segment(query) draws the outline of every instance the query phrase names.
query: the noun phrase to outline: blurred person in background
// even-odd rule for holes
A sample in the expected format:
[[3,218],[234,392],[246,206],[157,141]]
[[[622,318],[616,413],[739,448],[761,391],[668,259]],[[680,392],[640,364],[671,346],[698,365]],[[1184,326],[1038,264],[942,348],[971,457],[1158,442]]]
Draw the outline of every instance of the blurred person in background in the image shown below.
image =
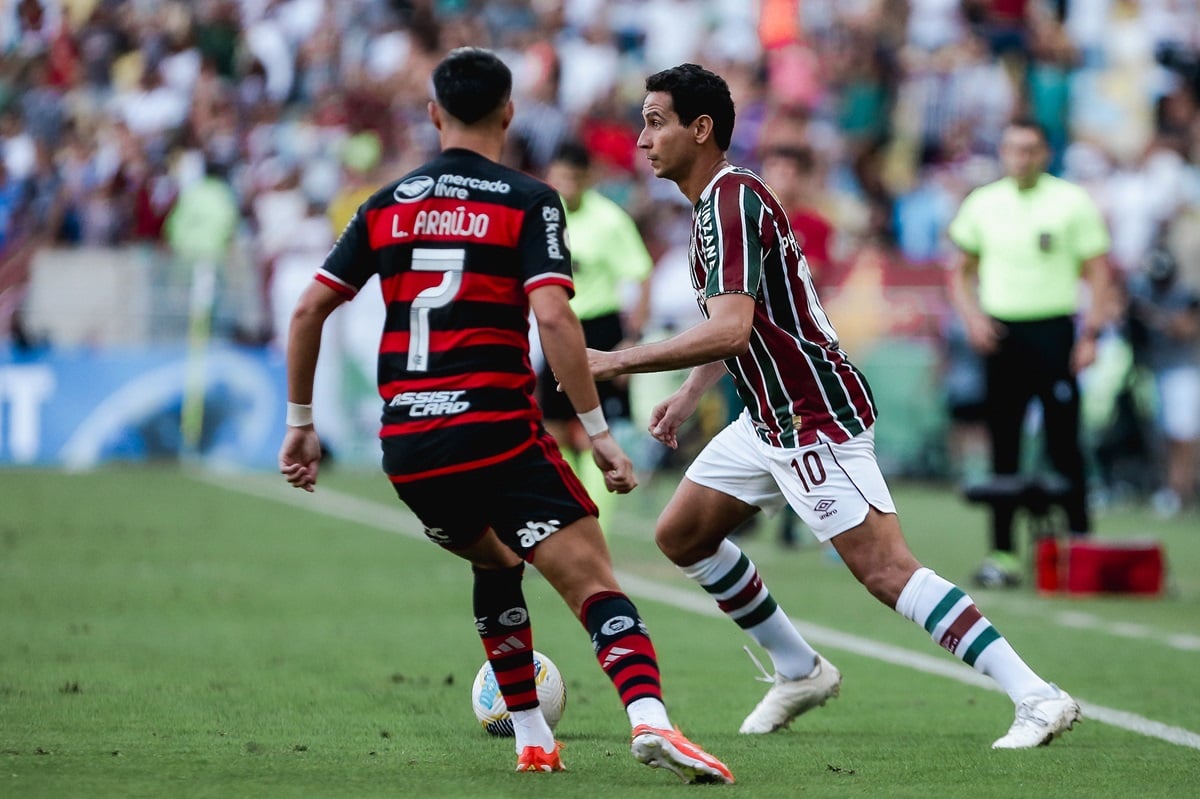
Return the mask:
[[[603,351],[633,345],[641,339],[649,305],[650,276],[654,264],[633,219],[619,206],[591,186],[592,158],[583,144],[573,139],[561,144],[547,171],[547,182],[560,192],[565,206],[575,288],[571,306],[582,323],[586,346]],[[557,389],[555,378],[548,364],[539,375],[539,399],[546,427],[601,508],[601,516],[613,506],[607,492],[601,491],[604,475],[580,457],[591,449],[589,438],[579,424],[568,397]],[[597,382],[601,405],[605,415],[619,435],[631,426],[631,404],[628,378]],[[635,300],[626,312],[627,297],[631,289]]]
[[[271,313],[271,341],[279,353],[286,353],[288,326],[292,311],[335,242],[336,234],[324,209],[301,188],[299,169],[277,161],[261,164],[263,189],[253,198],[253,214],[257,226],[256,247],[268,278],[267,298]],[[314,379],[314,416],[321,431],[322,459],[327,465],[333,457],[342,456],[349,449],[350,427],[343,402],[342,361],[344,347],[341,326],[335,323],[325,325],[321,344],[328,357],[319,360]]]
[[572,121],[559,102],[561,79],[561,62],[553,45],[547,42],[538,42],[528,47],[522,55],[520,67],[517,73],[520,83],[516,88],[522,100],[506,143],[505,163],[531,174],[543,175],[560,146],[571,134]]
[[1156,389],[1158,428],[1165,451],[1165,481],[1151,499],[1153,511],[1163,517],[1173,517],[1195,500],[1197,443],[1200,438],[1200,294],[1178,280],[1178,268],[1174,256],[1164,248],[1156,247],[1147,254],[1141,271],[1130,283],[1128,312],[1130,336],[1136,363],[1151,371]]
[[[1115,314],[1116,288],[1107,256],[1111,240],[1100,211],[1082,188],[1044,172],[1051,156],[1044,130],[1033,120],[1017,119],[1005,129],[999,150],[1006,177],[976,189],[966,197],[949,228],[950,239],[959,248],[948,270],[948,295],[964,324],[970,345],[985,358],[987,392],[985,401],[993,476],[1015,475],[1019,469],[1023,430],[1029,404],[1036,398],[1042,405],[1047,456],[1054,469],[1070,484],[1064,507],[1070,534],[1080,536],[1091,533],[1084,459],[1080,444],[1080,402],[1077,375],[1096,359],[1096,339]],[[992,509],[991,552],[973,577],[981,587],[1010,587],[1020,584],[1022,572],[1013,535],[1014,507],[998,502]],[[1080,278],[1087,282],[1091,296],[1077,328]]]
[[231,333],[236,321],[223,293],[228,283],[231,255],[241,222],[241,213],[238,198],[227,176],[227,167],[212,160],[205,160],[203,175],[181,186],[177,200],[165,219],[163,232],[167,243],[176,260],[177,276],[190,280],[192,287],[192,314],[213,315],[225,333]]
[[689,467],[656,525],[656,543],[666,556],[708,593],[731,620],[768,652],[775,669],[770,690],[739,727],[742,734],[768,734],[787,726],[798,716],[838,695],[842,678],[837,668],[810,646],[765,585],[755,565],[729,535],[761,510],[771,514],[789,505],[821,542],[829,542],[857,580],[878,600],[930,633],[932,640],[981,673],[997,681],[1016,706],[1014,722],[992,748],[1021,749],[1045,745],[1080,719],[1080,707],[1067,693],[1035,674],[963,591],[918,562],[905,541],[893,501],[875,456],[876,406],[865,377],[848,359],[813,287],[809,270],[776,196],[757,174],[731,164],[726,157],[735,120],[734,104],[724,79],[694,64],[684,64],[649,76],[643,106],[644,128],[638,142],[656,176],[674,182],[694,206],[689,282],[705,320],[666,340],[611,352],[587,351],[593,376],[603,380],[617,375],[694,367],[682,387],[653,409],[649,432],[666,445],[676,446],[679,426],[695,412],[700,397],[727,373],[732,376],[745,406],[741,416],[710,441]]
[[[337,328],[337,339],[340,345],[342,386],[341,399],[346,405],[350,433],[363,433],[362,443],[375,437],[374,429],[378,422],[378,396],[374,388],[377,367],[379,330],[383,328],[386,312],[377,277],[372,277],[355,302],[347,304],[335,311],[333,323]],[[364,130],[351,135],[342,142],[339,154],[342,166],[340,186],[325,208],[331,234],[335,237],[348,226],[357,210],[374,192],[383,179],[382,175],[395,165],[382,161],[382,142],[376,131]]]
[[767,150],[762,159],[762,175],[765,182],[774,189],[781,203],[788,213],[790,223],[811,270],[814,284],[819,287],[829,279],[832,266],[831,250],[834,236],[834,226],[816,204],[822,195],[819,182],[820,172],[813,149],[805,146],[776,146]]

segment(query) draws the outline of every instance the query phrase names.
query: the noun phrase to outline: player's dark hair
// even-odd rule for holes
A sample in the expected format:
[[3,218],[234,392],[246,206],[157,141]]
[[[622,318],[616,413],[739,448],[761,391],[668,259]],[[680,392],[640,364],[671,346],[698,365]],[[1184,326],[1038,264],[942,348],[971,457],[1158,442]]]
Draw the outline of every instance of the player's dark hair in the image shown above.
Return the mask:
[[481,48],[461,47],[449,52],[433,71],[432,78],[437,103],[453,117],[468,125],[474,124],[496,111],[509,100],[512,86],[512,74],[508,67],[492,52]]
[[1050,141],[1048,131],[1044,125],[1032,117],[1021,116],[1011,119],[1008,123],[1008,127],[1011,127],[1035,132],[1041,139],[1043,144],[1048,147]]
[[728,85],[723,78],[695,64],[686,63],[657,73],[647,78],[646,87],[647,92],[665,92],[671,94],[673,107],[682,125],[688,126],[700,116],[707,115],[713,120],[713,131],[715,142],[723,153],[729,148],[735,120],[735,108]]
[[586,146],[580,141],[573,139],[567,139],[562,142],[557,149],[552,159],[552,163],[562,163],[577,169],[586,170],[591,167],[591,156]]

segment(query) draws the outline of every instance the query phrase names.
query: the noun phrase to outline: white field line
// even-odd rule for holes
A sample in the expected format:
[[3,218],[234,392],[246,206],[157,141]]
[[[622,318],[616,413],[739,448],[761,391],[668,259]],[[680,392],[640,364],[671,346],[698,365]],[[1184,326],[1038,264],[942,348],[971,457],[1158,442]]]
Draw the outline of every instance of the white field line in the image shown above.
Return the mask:
[[[320,487],[311,495],[286,485],[281,478],[267,479],[260,476],[241,474],[233,475],[196,471],[190,473],[193,478],[210,485],[267,500],[275,501],[410,538],[424,540],[420,523],[402,504],[383,504]],[[793,618],[794,624],[811,642],[990,690],[1001,690],[993,681],[956,660],[916,652]],[[1079,700],[1086,719],[1097,721],[1148,737],[1200,750],[1200,733],[1169,725],[1135,714]],[[617,576],[623,588],[633,596],[648,599],[699,615],[720,618],[724,615],[710,598],[696,591],[678,588],[622,571]]]
[[1010,612],[1039,618],[1065,628],[1094,631],[1115,637],[1154,643],[1185,652],[1200,652],[1200,636],[1186,633],[1173,633],[1135,622],[1113,622],[1093,613],[1073,609],[1048,611],[1046,603],[1035,603],[1021,597],[992,595],[988,600],[989,606],[999,606]]

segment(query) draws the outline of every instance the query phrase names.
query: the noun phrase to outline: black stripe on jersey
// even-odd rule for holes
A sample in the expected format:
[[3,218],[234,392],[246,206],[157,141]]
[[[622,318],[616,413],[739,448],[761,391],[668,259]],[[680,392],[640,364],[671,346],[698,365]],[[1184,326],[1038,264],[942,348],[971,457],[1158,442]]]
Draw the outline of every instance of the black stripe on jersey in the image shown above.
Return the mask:
[[393,275],[407,270],[398,270],[389,266],[393,263],[407,263],[413,248],[435,250],[464,250],[470,272],[508,278],[519,278],[521,273],[519,269],[519,254],[507,247],[476,242],[471,242],[468,248],[456,243],[435,242],[418,242],[410,244],[395,245],[384,250],[375,251],[389,264],[381,271],[381,276]]
[[[435,329],[439,331],[467,330],[481,328],[497,328],[503,330],[527,330],[528,322],[524,308],[503,303],[461,301],[445,308],[434,309],[432,315],[436,320]],[[405,321],[404,327],[400,328],[398,332],[407,332],[408,328],[407,323],[412,303],[404,301],[396,301],[389,304],[388,313]],[[383,332],[394,332],[391,328]]]
[[472,347],[461,347],[440,353],[431,353],[429,370],[417,373],[407,372],[407,352],[380,353],[380,373],[395,375],[394,380],[402,383],[406,374],[424,379],[442,374],[460,374],[472,372],[484,372],[523,374],[530,370],[523,353],[514,348],[501,345],[485,345]]
[[509,451],[531,443],[531,422],[496,423],[495,422],[461,424],[441,429],[425,431],[418,435],[389,436],[383,439],[383,469],[390,476],[412,475],[457,466],[463,462],[463,453],[470,453],[472,459],[481,459]]

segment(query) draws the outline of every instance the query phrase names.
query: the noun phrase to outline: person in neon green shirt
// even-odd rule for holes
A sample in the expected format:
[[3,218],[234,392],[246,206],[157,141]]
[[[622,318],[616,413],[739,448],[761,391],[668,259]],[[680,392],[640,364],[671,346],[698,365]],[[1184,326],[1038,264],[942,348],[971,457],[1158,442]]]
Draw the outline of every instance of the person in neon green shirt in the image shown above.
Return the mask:
[[[649,308],[649,287],[653,261],[632,218],[620,206],[591,187],[591,157],[585,146],[573,140],[562,143],[548,168],[547,181],[561,193],[565,206],[575,292],[570,304],[582,323],[587,347],[606,351],[626,347],[639,341]],[[539,399],[547,431],[553,436],[596,502],[611,506],[613,495],[603,489],[603,475],[578,454],[590,450],[589,442],[564,394],[556,390],[556,381],[547,368],[539,376]],[[597,382],[601,405],[608,420],[615,428],[630,422],[631,410],[628,378]],[[631,285],[636,286],[636,299],[626,315],[626,292]]]
[[[1000,157],[1006,177],[970,192],[949,227],[949,237],[959,249],[948,276],[949,298],[963,320],[971,347],[985,359],[987,382],[985,411],[992,447],[992,471],[996,477],[1018,473],[1023,423],[1030,400],[1038,398],[1042,404],[1047,455],[1054,469],[1069,482],[1063,506],[1071,534],[1084,536],[1092,530],[1087,506],[1084,461],[1079,442],[1079,393],[1076,375],[1095,360],[1097,335],[1116,314],[1117,292],[1108,259],[1109,235],[1099,210],[1082,188],[1046,173],[1050,152],[1045,132],[1036,122],[1020,120],[1010,123],[1001,138]],[[992,552],[974,577],[984,587],[1014,586],[1021,581],[1012,533],[1014,507],[993,505]],[[1081,278],[1089,285],[1091,298],[1077,326]]]

